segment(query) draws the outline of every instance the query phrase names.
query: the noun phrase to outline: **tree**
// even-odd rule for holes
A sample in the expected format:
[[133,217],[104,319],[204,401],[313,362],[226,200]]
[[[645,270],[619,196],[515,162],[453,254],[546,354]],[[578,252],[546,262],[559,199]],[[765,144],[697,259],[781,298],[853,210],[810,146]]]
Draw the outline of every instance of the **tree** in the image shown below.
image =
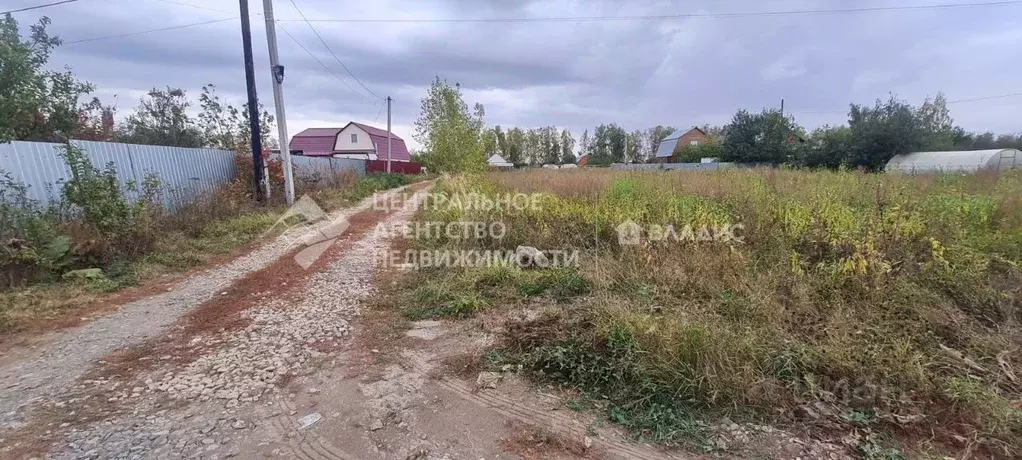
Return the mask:
[[790,115],[786,117],[776,110],[767,109],[758,114],[752,114],[745,110],[739,110],[734,116],[731,122],[723,128],[721,145],[723,152],[723,159],[730,161],[752,163],[757,162],[782,163],[796,161],[797,146],[802,136],[802,130]]
[[60,38],[47,34],[46,28],[51,23],[47,17],[43,17],[34,25],[30,26],[30,35],[24,41],[20,34],[17,21],[9,13],[0,20],[0,142],[15,140],[59,141],[75,134],[81,111],[86,110],[79,102],[79,98],[93,91],[93,85],[79,80],[67,68],[62,72],[46,70],[52,50],[61,44]]
[[[261,144],[264,149],[272,148],[273,144],[279,144],[270,136],[274,129],[274,116],[269,113],[260,102],[258,106],[260,138]],[[247,103],[244,103],[239,111],[241,114],[241,119],[238,124],[238,145],[245,151],[249,151],[251,144],[251,126],[249,112]]]
[[942,93],[938,93],[931,101],[928,97],[916,112],[921,139],[921,149],[928,151],[935,151],[950,150],[954,148],[955,128],[946,104],[946,98]]
[[534,129],[536,128],[525,131],[524,141],[522,150],[523,154],[523,161],[533,166],[541,165],[543,160],[543,155],[542,134],[540,129]]
[[580,155],[584,156],[592,154],[591,149],[592,145],[591,141],[590,136],[587,129],[585,129],[579,141],[580,151]]
[[917,151],[926,143],[923,134],[924,130],[915,110],[907,103],[897,99],[893,95],[885,102],[877,101],[873,107],[861,106],[852,103],[849,117],[850,139],[848,153],[844,163],[848,165],[865,167],[870,170],[882,170],[889,159],[895,155]]
[[625,153],[626,161],[632,163],[640,163],[645,161],[644,154],[646,147],[644,146],[645,134],[642,130],[636,130],[627,135],[627,149]]
[[483,126],[484,107],[477,103],[471,113],[462,96],[459,84],[452,86],[437,76],[422,101],[420,116],[416,121],[416,130],[415,139],[421,143],[424,150],[423,161],[429,170],[437,172],[453,172],[480,171],[486,168],[487,160],[480,137]]
[[201,111],[198,116],[199,128],[202,132],[204,144],[208,147],[235,151],[239,142],[245,142],[237,131],[241,121],[240,115],[237,108],[220,100],[212,83],[202,87],[202,93],[199,98]]
[[561,153],[560,164],[575,164],[576,158],[574,151],[575,141],[569,130],[565,129],[561,131],[560,140]]
[[655,159],[657,150],[658,150],[661,142],[676,131],[676,128],[659,125],[645,130],[644,136],[642,158],[643,161],[647,162]]
[[516,127],[508,130],[506,136],[506,149],[504,150],[506,154],[505,159],[516,166],[524,165],[527,161],[524,152],[524,147],[526,140],[526,133],[521,129]]
[[625,143],[627,134],[621,127],[615,124],[606,125],[602,124],[596,128],[593,134],[589,164],[596,165],[606,165],[615,162],[622,162],[625,157]]
[[72,138],[81,140],[104,141],[114,141],[116,138],[114,116],[116,109],[111,106],[104,106],[98,98],[93,98],[92,101],[85,105],[79,110],[75,129]]
[[851,147],[851,131],[849,127],[845,126],[830,127],[824,126],[813,131],[803,149],[799,163],[804,166],[811,167],[819,167],[836,168],[848,161],[848,157]]
[[540,129],[540,135],[542,146],[542,164],[558,164],[562,155],[560,144],[559,132],[554,126],[548,126]]
[[187,109],[191,105],[182,89],[166,87],[166,90],[153,89],[143,98],[133,114],[129,116],[119,135],[122,140],[129,143],[184,147],[201,147],[204,143],[202,134],[188,114]]
[[481,136],[481,140],[485,156],[488,158],[495,154],[499,154],[498,147],[498,137],[495,129],[483,129]]

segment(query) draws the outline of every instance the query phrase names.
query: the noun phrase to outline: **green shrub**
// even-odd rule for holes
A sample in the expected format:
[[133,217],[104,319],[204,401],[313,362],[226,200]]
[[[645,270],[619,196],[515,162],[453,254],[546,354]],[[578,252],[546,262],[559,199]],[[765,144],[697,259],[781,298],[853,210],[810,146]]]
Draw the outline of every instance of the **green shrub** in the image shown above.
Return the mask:
[[4,278],[0,282],[0,287],[8,287],[35,280],[52,272],[60,271],[71,264],[73,260],[70,254],[71,238],[60,234],[52,218],[33,200],[28,198],[26,186],[13,180],[9,173],[0,170],[0,272]]
[[[87,225],[94,229],[113,251],[119,254],[130,255],[150,250],[155,240],[157,214],[161,209],[157,201],[161,182],[156,176],[148,175],[140,185],[128,180],[123,190],[113,164],[108,164],[104,170],[97,169],[82,150],[68,142],[61,156],[70,171],[70,178],[61,184],[61,197],[66,204],[73,206],[73,212]],[[133,201],[124,195],[138,195]]]

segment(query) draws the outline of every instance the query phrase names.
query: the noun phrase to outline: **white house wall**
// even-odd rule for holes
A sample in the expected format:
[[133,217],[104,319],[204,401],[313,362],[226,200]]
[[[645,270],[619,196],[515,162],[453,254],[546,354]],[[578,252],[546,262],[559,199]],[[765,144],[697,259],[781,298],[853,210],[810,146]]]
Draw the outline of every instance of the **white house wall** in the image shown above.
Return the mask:
[[[362,129],[356,125],[352,124],[344,129],[339,133],[335,142],[334,151],[350,151],[375,152],[375,147],[369,135]],[[351,134],[356,134],[357,142],[351,143]]]

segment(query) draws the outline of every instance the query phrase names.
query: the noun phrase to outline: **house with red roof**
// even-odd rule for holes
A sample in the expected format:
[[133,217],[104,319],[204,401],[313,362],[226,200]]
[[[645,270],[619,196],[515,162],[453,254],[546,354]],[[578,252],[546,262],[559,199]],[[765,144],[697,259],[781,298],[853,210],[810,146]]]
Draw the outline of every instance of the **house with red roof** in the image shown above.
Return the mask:
[[[386,130],[381,129],[360,123],[352,122],[341,128],[309,128],[293,136],[289,146],[292,151],[299,155],[374,160],[388,160],[388,134]],[[410,162],[410,155],[404,140],[400,137],[392,133],[390,137],[390,149],[389,156],[392,161]]]

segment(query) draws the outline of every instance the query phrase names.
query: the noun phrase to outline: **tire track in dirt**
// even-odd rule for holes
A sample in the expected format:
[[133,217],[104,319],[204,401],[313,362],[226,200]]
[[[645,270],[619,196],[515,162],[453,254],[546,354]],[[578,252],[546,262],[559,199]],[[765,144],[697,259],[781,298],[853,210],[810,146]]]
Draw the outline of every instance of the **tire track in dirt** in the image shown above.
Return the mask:
[[[474,384],[455,378],[445,376],[438,380],[439,386],[466,400],[524,423],[541,427],[568,439],[581,439],[586,435],[587,427],[571,416],[558,411],[553,411],[511,399],[499,391],[491,390],[478,390]],[[603,438],[592,438],[592,447],[606,458],[613,458],[647,460],[680,459],[690,459],[692,456],[679,456],[653,448],[611,441]]]
[[[20,429],[3,433],[0,439],[0,451],[16,456],[42,452],[67,427],[86,425],[133,411],[137,414],[140,407],[161,406],[159,393],[150,397],[133,399],[144,395],[127,393],[136,377],[156,367],[179,366],[195,360],[211,347],[217,347],[222,342],[188,340],[194,336],[213,336],[245,326],[250,320],[243,317],[244,310],[266,300],[266,291],[292,292],[302,284],[294,279],[292,254],[290,241],[320,230],[336,221],[350,218],[349,232],[338,239],[330,254],[342,253],[350,248],[352,241],[363,237],[386,213],[369,209],[377,198],[387,199],[407,189],[420,189],[428,184],[415,185],[385,192],[365,200],[358,206],[330,214],[323,222],[290,230],[282,237],[258,250],[260,259],[276,255],[272,262],[260,262],[260,267],[244,272],[241,267],[250,267],[253,261],[231,269],[242,272],[230,279],[236,280],[232,286],[225,288],[215,282],[213,292],[198,297],[206,301],[189,303],[187,312],[179,312],[177,327],[166,330],[162,328],[152,332],[164,331],[164,335],[146,339],[142,336],[134,337],[135,343],[107,356],[95,367],[84,366],[68,373],[69,383],[50,397],[50,402],[43,404],[37,398],[29,401],[32,407],[48,406],[46,417],[32,419],[32,424]],[[333,257],[323,257],[309,268],[314,272]],[[79,380],[74,389],[66,390],[79,374],[94,379]],[[217,268],[199,276],[209,277],[223,272]],[[158,302],[174,293],[157,295]],[[198,300],[193,296],[186,296],[184,300]],[[51,430],[58,423],[62,430]],[[195,284],[190,279],[181,285]],[[145,317],[149,312],[143,311],[140,316]],[[44,431],[44,436],[33,435]],[[91,384],[101,385],[90,389]]]
[[[98,318],[78,328],[58,332],[45,344],[40,346],[31,355],[4,365],[0,373],[0,428],[14,428],[23,423],[24,409],[47,398],[52,398],[67,388],[91,363],[116,350],[136,345],[158,334],[193,307],[204,302],[240,281],[247,275],[268,266],[290,252],[291,240],[306,232],[316,231],[319,227],[339,218],[356,214],[370,208],[373,203],[372,196],[354,207],[343,209],[331,214],[321,223],[308,227],[295,228],[250,253],[222,266],[211,269],[183,281],[166,292],[125,304],[115,313]],[[385,192],[390,195],[402,192],[403,188]]]
[[[269,421],[271,439],[284,440],[284,447],[296,458],[304,460],[361,460],[359,457],[344,450],[328,440],[312,431],[303,430],[298,421],[283,417],[271,417]],[[390,241],[374,234],[363,237],[353,244],[332,264],[345,265],[364,263],[367,259],[376,262],[375,252],[389,249]],[[409,220],[416,206],[412,205],[390,215],[385,221],[379,221],[389,228],[396,222]],[[299,408],[287,398],[277,398],[274,403],[281,413],[297,414]],[[410,198],[415,204],[423,199],[425,192],[422,191]],[[376,268],[371,265],[365,274],[368,282]]]

